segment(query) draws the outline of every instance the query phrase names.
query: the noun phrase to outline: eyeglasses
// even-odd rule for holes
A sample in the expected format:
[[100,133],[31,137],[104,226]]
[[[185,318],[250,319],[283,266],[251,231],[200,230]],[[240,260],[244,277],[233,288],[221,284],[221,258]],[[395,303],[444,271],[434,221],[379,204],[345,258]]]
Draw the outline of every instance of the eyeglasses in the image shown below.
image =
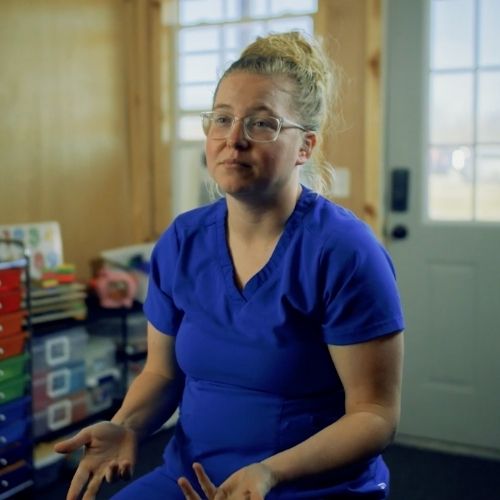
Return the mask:
[[244,133],[246,139],[254,142],[264,143],[276,141],[282,129],[291,128],[296,128],[307,132],[307,129],[300,125],[284,118],[280,117],[257,115],[250,115],[242,118],[238,118],[229,114],[217,112],[202,112],[201,114],[203,131],[208,138],[213,139],[224,139],[228,137],[233,127],[234,123],[238,120],[242,120]]

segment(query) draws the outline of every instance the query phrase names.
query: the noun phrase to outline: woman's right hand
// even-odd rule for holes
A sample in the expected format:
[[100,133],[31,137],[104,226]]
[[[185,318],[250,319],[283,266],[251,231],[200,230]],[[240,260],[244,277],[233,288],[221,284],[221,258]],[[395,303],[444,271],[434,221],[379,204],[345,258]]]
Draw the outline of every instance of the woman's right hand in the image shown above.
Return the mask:
[[84,454],[75,473],[67,494],[67,500],[76,500],[87,484],[82,500],[94,500],[104,478],[110,483],[117,478],[127,479],[132,476],[137,454],[137,436],[133,430],[111,422],[101,422],[82,429],[74,436],[55,445],[54,450],[59,453],[70,453],[83,446],[85,447]]

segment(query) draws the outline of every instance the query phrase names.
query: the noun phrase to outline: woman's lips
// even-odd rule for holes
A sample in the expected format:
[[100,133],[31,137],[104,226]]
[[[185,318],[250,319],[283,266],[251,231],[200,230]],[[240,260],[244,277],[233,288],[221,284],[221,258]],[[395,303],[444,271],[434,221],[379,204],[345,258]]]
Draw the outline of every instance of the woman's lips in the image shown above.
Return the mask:
[[250,167],[250,165],[240,160],[232,159],[226,159],[228,160],[224,160],[220,163],[227,167],[232,168],[246,168]]

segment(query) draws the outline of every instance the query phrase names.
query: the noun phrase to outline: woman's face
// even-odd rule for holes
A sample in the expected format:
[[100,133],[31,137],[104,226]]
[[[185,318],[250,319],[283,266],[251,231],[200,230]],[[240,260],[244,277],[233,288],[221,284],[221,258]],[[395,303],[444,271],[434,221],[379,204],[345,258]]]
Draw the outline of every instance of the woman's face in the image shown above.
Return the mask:
[[[265,143],[250,142],[244,135],[242,120],[237,120],[226,139],[206,139],[206,155],[208,171],[220,188],[229,195],[243,195],[272,196],[287,187],[295,188],[298,182],[298,166],[306,162],[314,145],[314,134],[306,133],[299,129],[283,128],[275,142]],[[223,79],[219,86],[214,105],[214,111],[222,112],[240,118],[255,114],[280,117],[297,122],[298,118],[293,111],[291,92],[293,83],[284,77],[273,77],[235,71]]]

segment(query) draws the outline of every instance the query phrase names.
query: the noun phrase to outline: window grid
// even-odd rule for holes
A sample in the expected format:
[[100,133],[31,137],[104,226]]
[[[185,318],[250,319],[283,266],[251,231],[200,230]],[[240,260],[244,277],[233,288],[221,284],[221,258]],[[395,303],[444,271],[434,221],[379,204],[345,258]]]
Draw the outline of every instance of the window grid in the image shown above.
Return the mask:
[[[500,222],[500,202],[498,202],[494,216],[485,218],[478,214],[479,201],[478,194],[478,157],[481,148],[500,148],[500,136],[498,141],[481,141],[478,134],[480,116],[479,93],[481,76],[490,73],[495,74],[500,72],[500,66],[495,64],[480,65],[481,23],[481,0],[473,0],[473,27],[474,31],[473,40],[473,64],[464,67],[438,68],[429,65],[429,95],[431,95],[433,77],[437,75],[469,75],[472,79],[472,117],[470,141],[455,142],[451,141],[443,142],[432,140],[431,133],[432,111],[429,107],[429,115],[427,150],[427,164],[426,195],[425,199],[427,219],[436,222],[451,220],[463,222]],[[447,150],[458,152],[466,148],[470,148],[470,178],[471,212],[470,216],[447,217],[433,214],[431,186],[431,156],[437,150],[443,152]],[[500,178],[498,181],[500,201]],[[430,4],[440,0],[430,0]],[[432,50],[432,40],[429,48]],[[496,159],[500,161],[500,156]]]
[[[200,93],[200,91],[213,93],[218,78],[229,63],[237,58],[242,49],[258,35],[264,35],[270,31],[279,32],[293,27],[313,34],[313,16],[317,10],[317,0],[264,0],[260,2],[253,0],[233,0],[233,12],[242,15],[235,19],[218,19],[212,22],[205,21],[189,23],[181,23],[181,3],[186,0],[164,0],[162,14],[163,34],[171,43],[174,60],[168,64],[169,80],[171,84],[168,101],[172,103],[168,118],[162,128],[164,140],[170,143],[173,182],[176,186],[173,196],[173,214],[182,212],[207,201],[204,188],[200,188],[207,174],[203,168],[202,147],[204,140],[199,113],[211,109],[212,96],[202,102],[189,101],[188,108],[181,103],[187,92]],[[181,82],[181,70],[182,58],[188,56],[211,56],[217,56],[215,79],[210,75],[195,82]],[[214,48],[214,37],[210,41],[210,47],[199,40],[190,45],[194,50],[185,45],[181,47],[183,41],[182,36],[205,28],[209,30],[214,29],[217,33],[216,41],[217,47]],[[223,9],[223,17],[227,17],[229,0],[224,0]],[[258,16],[251,17],[251,11],[260,8]],[[293,7],[290,12],[283,12],[286,5]],[[236,43],[230,43],[230,36],[236,37]],[[171,127],[167,125],[167,120],[174,125]],[[300,5],[308,7],[301,10]]]
[[[169,28],[174,30],[175,53],[179,54],[174,67],[174,112],[175,126],[174,148],[185,143],[200,142],[204,138],[200,135],[199,139],[180,135],[185,128],[180,123],[187,123],[201,112],[210,108],[211,102],[207,102],[203,105],[183,105],[183,96],[190,92],[196,93],[205,92],[210,86],[214,89],[220,75],[230,62],[236,58],[243,47],[255,38],[254,33],[263,34],[270,32],[272,24],[277,21],[288,20],[292,23],[296,22],[301,26],[309,24],[307,31],[312,32],[313,23],[311,15],[315,13],[317,7],[316,2],[306,0],[302,3],[306,8],[300,9],[300,1],[293,6],[296,12],[273,14],[273,7],[276,0],[266,0],[261,3],[261,12],[267,13],[266,18],[262,15],[251,17],[251,0],[241,0],[233,4],[240,15],[237,19],[219,20],[213,22],[205,21],[182,24],[180,12],[182,0],[178,0],[178,15],[174,21],[171,17],[168,24]],[[181,81],[181,66],[185,57],[206,56],[217,56],[216,77],[193,81]],[[214,48],[189,50],[181,48],[181,37],[200,28],[214,28],[217,32],[217,41],[218,47]],[[238,29],[238,36],[234,48],[230,47],[228,29]],[[223,0],[222,7],[223,12],[228,12],[229,0]],[[311,11],[305,9],[312,6]],[[198,129],[201,133],[201,124]]]

